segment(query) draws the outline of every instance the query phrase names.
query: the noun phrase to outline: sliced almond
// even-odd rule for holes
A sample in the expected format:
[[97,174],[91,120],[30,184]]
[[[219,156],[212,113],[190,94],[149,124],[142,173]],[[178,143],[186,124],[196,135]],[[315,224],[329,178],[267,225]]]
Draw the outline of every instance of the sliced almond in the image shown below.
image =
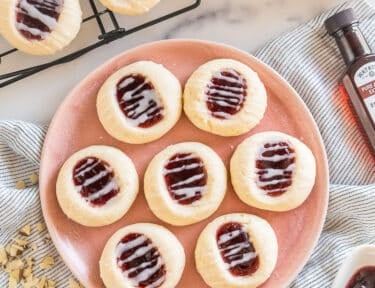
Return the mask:
[[32,225],[28,224],[24,226],[24,228],[23,226],[19,232],[21,235],[25,236],[29,236],[31,233],[31,226]]
[[9,273],[13,271],[14,270],[23,269],[24,267],[24,262],[20,259],[14,259],[16,260],[9,261],[6,265],[5,271],[7,271]]
[[47,282],[48,288],[52,288],[56,286],[56,282],[52,280],[48,279]]
[[37,230],[40,232],[43,232],[41,231],[45,230],[45,224],[41,222],[38,222],[36,225]]
[[51,268],[52,266],[55,262],[53,257],[49,256],[45,257],[42,261],[39,266],[42,270]]
[[40,288],[45,288],[47,284],[46,278],[44,277],[42,277],[39,281],[39,282],[37,287]]
[[9,244],[5,246],[5,249],[8,255],[10,254],[10,252],[11,244]]
[[22,253],[24,249],[24,248],[18,245],[14,244],[13,243],[10,247],[10,250],[9,255],[12,257],[16,257],[22,254]]
[[31,268],[33,267],[35,263],[34,259],[30,256],[28,256],[25,258],[26,264],[27,266]]
[[30,266],[22,270],[22,277],[23,279],[27,279],[28,277],[32,275],[32,271]]
[[34,251],[35,251],[39,248],[38,247],[37,243],[32,243],[31,245],[31,249]]
[[32,184],[34,185],[38,183],[38,174],[34,173],[32,174],[31,174],[29,178]]
[[38,287],[39,279],[35,277],[34,278],[30,278],[26,280],[21,283],[24,288],[33,288]]
[[20,190],[21,189],[25,189],[26,187],[26,185],[24,181],[22,180],[18,181],[17,180],[15,187],[15,188]]
[[17,245],[22,246],[25,250],[28,246],[29,242],[28,240],[16,238],[15,240],[14,238],[14,241]]
[[51,242],[51,238],[49,234],[47,232],[44,236],[44,243],[47,244]]
[[6,251],[4,246],[0,245],[0,263],[1,265],[5,265],[8,261],[8,255]]

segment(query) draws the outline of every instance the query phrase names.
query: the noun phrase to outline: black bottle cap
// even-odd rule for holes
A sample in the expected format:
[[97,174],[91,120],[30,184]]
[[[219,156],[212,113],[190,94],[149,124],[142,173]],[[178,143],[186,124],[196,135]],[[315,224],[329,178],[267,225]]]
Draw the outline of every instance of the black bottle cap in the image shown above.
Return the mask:
[[352,25],[356,23],[359,23],[358,19],[355,17],[354,10],[351,8],[344,10],[332,16],[325,21],[325,25],[326,29],[330,35],[334,34],[338,31],[348,26]]

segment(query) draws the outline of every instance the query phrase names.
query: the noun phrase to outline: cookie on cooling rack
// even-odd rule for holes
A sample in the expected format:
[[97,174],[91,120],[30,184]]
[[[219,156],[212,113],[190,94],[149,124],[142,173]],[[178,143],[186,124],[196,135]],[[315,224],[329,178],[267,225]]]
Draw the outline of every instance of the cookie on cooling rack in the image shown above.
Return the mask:
[[79,31],[82,19],[82,14],[79,1],[75,0],[50,0],[46,1],[34,0],[0,0],[0,33],[11,45],[20,50],[29,54],[42,55],[52,54],[60,50],[69,44],[75,38]]
[[119,70],[110,76],[101,87],[97,97],[97,110],[100,121],[107,132],[113,137],[121,141],[134,144],[144,143],[153,141],[161,137],[169,131],[176,123],[180,117],[182,109],[182,95],[180,82],[173,74],[162,65],[149,61],[141,61],[129,65]]
[[229,59],[216,59],[208,62],[199,67],[190,77],[186,84],[183,97],[184,103],[184,111],[191,122],[196,126],[201,129],[211,133],[223,136],[237,136],[245,133],[258,124],[263,117],[267,104],[267,96],[265,88],[258,76],[251,68],[241,62]]
[[136,15],[143,14],[147,12],[161,1],[159,0],[100,0],[103,5],[114,12],[120,13],[121,14],[132,15]]
[[74,153],[64,164],[59,173],[56,186],[57,200],[64,213],[72,220],[86,226],[101,226],[110,224],[120,219],[128,210],[134,201],[138,192],[138,176],[133,162],[121,151],[115,148],[107,146],[91,146]]

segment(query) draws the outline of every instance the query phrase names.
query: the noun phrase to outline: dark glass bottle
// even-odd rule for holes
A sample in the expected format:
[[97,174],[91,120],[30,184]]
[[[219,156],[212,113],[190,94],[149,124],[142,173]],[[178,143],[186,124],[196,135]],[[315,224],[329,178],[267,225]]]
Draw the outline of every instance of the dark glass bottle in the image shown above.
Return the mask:
[[341,89],[350,99],[353,109],[361,126],[367,138],[373,153],[375,156],[375,54],[373,54],[366,40],[359,27],[359,22],[356,18],[352,9],[347,9],[336,14],[326,20],[325,26],[329,34],[334,37],[348,69],[340,81]]

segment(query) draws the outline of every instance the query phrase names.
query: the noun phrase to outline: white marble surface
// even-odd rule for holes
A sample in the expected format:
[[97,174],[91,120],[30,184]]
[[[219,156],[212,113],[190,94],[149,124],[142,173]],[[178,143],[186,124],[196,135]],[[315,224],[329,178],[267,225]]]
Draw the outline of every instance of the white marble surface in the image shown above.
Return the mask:
[[[125,50],[143,43],[168,38],[193,38],[218,41],[233,45],[247,51],[252,52],[270,40],[284,32],[308,20],[323,11],[337,4],[341,0],[202,0],[201,6],[194,11],[112,43],[90,53],[73,62],[55,67],[4,88],[0,88],[0,119],[18,119],[46,123],[50,120],[58,106],[67,94],[78,81],[103,62]],[[21,66],[45,61],[50,58],[42,58],[16,53],[11,57],[4,59],[0,67],[0,75]],[[165,12],[180,5],[191,3],[191,0],[165,0],[149,15],[132,18],[123,18],[123,22],[135,24]],[[95,26],[85,25],[78,38],[68,49],[73,49],[81,45],[97,32]],[[0,51],[6,50],[6,45],[0,38]],[[86,12],[88,7],[83,7]],[[81,0],[83,4],[87,1]],[[375,4],[375,0],[370,1]]]

